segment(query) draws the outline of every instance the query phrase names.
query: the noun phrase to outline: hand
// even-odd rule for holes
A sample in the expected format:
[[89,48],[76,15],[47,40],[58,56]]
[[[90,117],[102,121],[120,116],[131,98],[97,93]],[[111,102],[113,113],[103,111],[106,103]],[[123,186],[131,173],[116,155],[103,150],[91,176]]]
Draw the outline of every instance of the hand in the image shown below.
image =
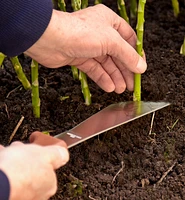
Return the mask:
[[53,195],[54,195],[57,189],[57,181],[56,177],[55,170],[56,169],[66,164],[69,159],[69,155],[67,149],[64,147],[57,145],[48,146],[44,147],[38,145],[32,144],[28,144],[24,145],[23,143],[19,142],[14,142],[9,147],[3,148],[1,145],[0,150],[0,169],[5,172],[9,179],[10,183],[11,191],[10,196],[10,200],[41,200],[39,199],[45,200],[49,199]]
[[97,5],[76,12],[70,13],[53,10],[52,18],[45,32],[37,42],[29,49],[25,53],[46,67],[55,68],[66,65],[74,65],[79,69],[83,71],[103,89],[107,92],[115,91],[117,93],[122,93],[127,87],[129,90],[133,90],[133,73],[143,73],[146,69],[147,66],[145,61],[139,56],[135,50],[136,42],[136,35],[134,31],[127,23],[127,22],[120,17],[110,9],[103,5]]

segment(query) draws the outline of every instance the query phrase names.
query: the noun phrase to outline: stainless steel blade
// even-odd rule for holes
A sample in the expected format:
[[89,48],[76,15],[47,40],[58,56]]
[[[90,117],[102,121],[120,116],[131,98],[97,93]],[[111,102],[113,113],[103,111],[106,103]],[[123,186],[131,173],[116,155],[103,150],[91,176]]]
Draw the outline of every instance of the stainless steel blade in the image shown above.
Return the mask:
[[166,102],[142,102],[144,101],[136,102],[133,101],[129,102],[121,102],[116,104],[112,104],[90,117],[73,128],[69,130],[55,136],[55,137],[63,140],[67,143],[68,147],[69,148],[74,146],[84,141],[102,133],[111,129],[115,128],[119,126],[127,123],[143,116],[156,111],[170,105],[170,103]]

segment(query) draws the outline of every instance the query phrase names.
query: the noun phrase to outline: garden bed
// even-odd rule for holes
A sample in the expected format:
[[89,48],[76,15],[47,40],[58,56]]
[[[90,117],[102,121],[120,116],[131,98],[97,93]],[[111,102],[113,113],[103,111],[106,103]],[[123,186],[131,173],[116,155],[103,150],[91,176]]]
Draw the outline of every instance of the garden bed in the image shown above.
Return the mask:
[[[185,199],[185,56],[180,55],[179,51],[185,35],[185,5],[181,1],[181,13],[177,19],[173,15],[173,11],[171,5],[171,1],[165,0],[159,1],[147,0],[145,19],[144,47],[148,64],[148,69],[142,77],[142,100],[147,101],[169,101],[172,105],[156,112],[151,136],[149,133],[152,115],[151,114],[100,135],[70,149],[71,158],[69,163],[64,167],[57,171],[58,181],[58,190],[56,195],[51,200],[70,199],[116,200],[123,199],[133,200],[172,199],[174,200]],[[51,134],[55,135],[73,127],[93,114],[112,103],[124,101],[132,100],[132,93],[127,91],[120,95],[113,93],[109,94],[104,92],[90,80],[88,81],[92,97],[92,105],[88,106],[85,105],[81,91],[80,83],[72,78],[70,67],[65,67],[58,69],[48,69],[40,66],[40,80],[41,118],[36,120],[32,115],[31,96],[30,91],[25,91],[18,80],[12,67],[10,62],[7,58],[4,63],[4,69],[0,69],[0,143],[7,145],[10,137],[14,129],[22,116],[24,116],[24,120],[12,140],[20,140],[26,142],[31,132],[37,130],[46,131],[50,130]],[[30,76],[30,59],[21,56],[20,59],[27,75]],[[117,12],[117,7],[115,1],[106,1],[108,6]],[[60,96],[64,97],[69,96],[66,100],[61,100]]]

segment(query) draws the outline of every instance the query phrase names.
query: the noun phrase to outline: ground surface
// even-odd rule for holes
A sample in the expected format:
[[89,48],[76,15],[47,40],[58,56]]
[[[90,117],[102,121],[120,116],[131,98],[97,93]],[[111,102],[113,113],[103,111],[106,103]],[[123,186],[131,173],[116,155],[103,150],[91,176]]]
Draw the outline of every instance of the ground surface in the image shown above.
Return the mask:
[[[78,199],[111,200],[126,199],[143,200],[162,199],[167,200],[171,199],[176,200],[185,199],[185,81],[185,57],[179,54],[179,50],[185,35],[185,7],[183,2],[181,2],[181,13],[178,19],[174,18],[171,6],[171,1],[165,0],[160,1],[148,0],[146,7],[146,16],[144,46],[148,63],[148,70],[142,77],[142,99],[146,101],[169,101],[172,105],[169,107],[156,112],[152,132],[153,133],[149,138],[149,132],[151,119],[151,115],[146,116],[87,141],[75,147],[70,150],[71,158],[69,163],[63,168],[57,171],[59,184],[57,193],[51,200],[70,199]],[[71,128],[88,117],[110,104],[116,102],[132,100],[132,93],[126,92],[120,95],[112,93],[108,94],[99,89],[93,82],[89,81],[90,91],[91,89],[93,103],[88,107],[84,105],[79,82],[73,80],[69,67],[53,70],[40,67],[41,119],[37,120],[32,116],[31,100],[30,91],[26,91],[21,88],[10,62],[7,59],[4,63],[4,69],[0,69],[0,142],[6,145],[15,127],[22,116],[26,117],[15,135],[14,140],[19,140],[26,141],[30,133],[35,130],[52,130],[51,134],[56,134]],[[22,58],[21,60],[28,77],[30,72],[29,70],[30,60]],[[106,1],[108,5],[117,12],[115,1]],[[61,96],[69,96],[69,98],[63,101],[58,98]]]

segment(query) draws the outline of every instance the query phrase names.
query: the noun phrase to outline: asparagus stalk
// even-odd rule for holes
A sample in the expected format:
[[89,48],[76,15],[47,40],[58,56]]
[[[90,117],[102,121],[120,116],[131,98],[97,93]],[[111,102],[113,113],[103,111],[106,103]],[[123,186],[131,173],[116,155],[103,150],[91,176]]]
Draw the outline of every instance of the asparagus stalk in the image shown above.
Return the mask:
[[78,70],[75,66],[71,66],[72,74],[74,79],[77,80],[79,79],[79,74]]
[[29,81],[24,73],[21,65],[17,56],[13,57],[10,58],[10,59],[13,65],[18,78],[21,83],[22,83],[23,87],[27,90],[27,89],[31,89],[31,85]]
[[180,54],[181,54],[185,55],[185,38],[184,36],[184,40],[180,50]]
[[74,11],[77,11],[81,9],[81,0],[71,0],[72,7]]
[[[71,4],[74,11],[77,11],[81,9],[81,0],[71,0]],[[75,80],[79,79],[79,75],[78,70],[75,66],[71,66],[73,77]]]
[[179,10],[179,4],[178,0],[172,0],[172,5],[175,18],[176,17],[177,17],[180,11]]
[[80,71],[79,74],[79,79],[81,82],[81,86],[83,95],[85,99],[85,103],[86,105],[90,105],[91,103],[91,96],[90,91],[88,86],[86,74],[84,72]]
[[40,105],[39,90],[38,72],[38,63],[34,60],[32,60],[31,67],[31,72],[32,88],[32,104],[34,116],[37,118],[40,118]]
[[83,9],[87,7],[88,5],[88,0],[80,0],[82,1],[81,4],[81,8]]
[[0,53],[0,67],[1,67],[4,60],[6,56],[2,53]]
[[[138,8],[137,23],[136,29],[137,31],[137,40],[136,49],[139,55],[142,56],[143,56],[143,42],[144,26],[144,12],[146,1],[147,0],[139,0]],[[136,101],[141,101],[141,74],[135,74],[134,79],[134,89],[133,100]]]
[[120,15],[124,20],[125,18],[125,22],[126,20],[129,24],[129,19],[127,13],[124,0],[117,0],[118,8]]
[[[66,12],[66,7],[65,0],[58,0],[58,6],[60,10]],[[73,77],[76,81],[79,77],[78,70],[75,66],[71,66],[72,73],[73,75]],[[70,2],[72,3],[72,7],[77,5],[72,2],[74,1]],[[75,8],[76,10],[76,7]]]
[[[79,79],[81,82],[81,86],[83,95],[85,100],[85,104],[88,105],[92,104],[91,103],[91,96],[87,81],[86,74],[80,71],[79,72]],[[86,0],[73,0],[71,1],[74,12],[75,11],[82,9],[81,8],[81,7],[83,8],[87,7],[88,3],[88,1]],[[73,66],[72,66],[73,68],[75,67]]]
[[102,0],[95,0],[94,4],[96,5],[102,3]]
[[130,5],[130,18],[132,19],[136,17],[137,13],[137,0],[131,0]]
[[64,0],[58,0],[58,6],[60,10],[66,12],[66,5]]

